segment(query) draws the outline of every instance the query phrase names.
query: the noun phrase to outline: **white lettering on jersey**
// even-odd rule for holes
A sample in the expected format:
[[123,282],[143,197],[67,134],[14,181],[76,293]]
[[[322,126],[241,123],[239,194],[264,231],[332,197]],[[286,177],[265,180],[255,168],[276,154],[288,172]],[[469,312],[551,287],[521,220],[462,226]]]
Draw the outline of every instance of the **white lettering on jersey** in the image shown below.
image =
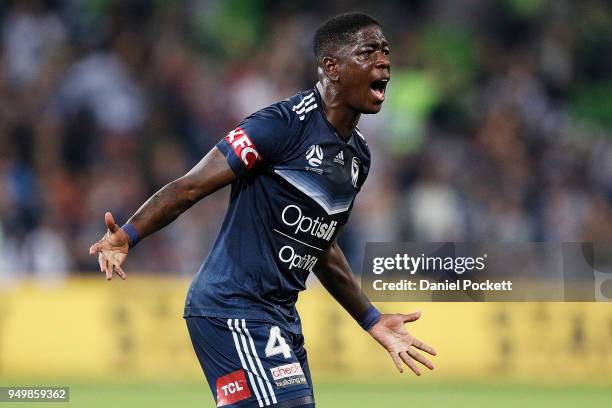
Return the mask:
[[247,133],[239,127],[228,133],[225,139],[230,145],[236,154],[244,164],[247,169],[252,168],[256,162],[260,159],[260,155]]
[[337,221],[325,222],[324,217],[318,217],[315,219],[303,215],[301,208],[296,205],[288,205],[283,210],[281,216],[284,224],[291,227],[295,227],[294,234],[304,233],[324,240],[329,241],[335,232],[337,225]]
[[286,245],[279,250],[278,255],[280,260],[284,263],[289,264],[289,270],[296,268],[304,270],[313,273],[313,268],[316,264],[318,260],[316,256],[307,254],[303,255],[296,254],[295,250],[292,246]]

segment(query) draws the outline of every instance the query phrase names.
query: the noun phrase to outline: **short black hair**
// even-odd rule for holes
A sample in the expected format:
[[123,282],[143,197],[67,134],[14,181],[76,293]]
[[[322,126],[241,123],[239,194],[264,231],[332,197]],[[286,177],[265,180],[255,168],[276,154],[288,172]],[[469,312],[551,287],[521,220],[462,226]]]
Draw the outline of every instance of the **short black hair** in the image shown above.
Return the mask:
[[351,12],[334,16],[323,22],[316,31],[314,38],[314,53],[317,64],[325,54],[330,52],[331,48],[347,44],[350,40],[352,35],[363,28],[372,25],[376,25],[380,27],[380,23],[376,19],[369,15],[361,12]]

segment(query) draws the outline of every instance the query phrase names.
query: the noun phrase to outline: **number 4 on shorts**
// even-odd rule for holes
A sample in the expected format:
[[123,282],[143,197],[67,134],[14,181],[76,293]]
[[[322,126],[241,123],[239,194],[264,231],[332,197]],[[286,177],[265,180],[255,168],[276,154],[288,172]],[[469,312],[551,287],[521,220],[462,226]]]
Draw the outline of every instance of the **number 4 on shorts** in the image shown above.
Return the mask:
[[272,326],[270,330],[270,334],[265,349],[265,353],[266,357],[274,356],[282,353],[285,358],[291,358],[291,349],[287,344],[284,338],[281,336],[279,326]]

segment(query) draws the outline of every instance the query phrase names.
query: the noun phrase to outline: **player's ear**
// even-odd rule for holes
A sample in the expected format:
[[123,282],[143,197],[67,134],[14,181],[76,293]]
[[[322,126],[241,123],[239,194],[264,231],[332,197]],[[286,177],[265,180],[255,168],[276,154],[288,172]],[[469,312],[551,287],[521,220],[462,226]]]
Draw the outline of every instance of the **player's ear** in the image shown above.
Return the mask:
[[338,66],[338,62],[336,58],[329,56],[327,56],[322,58],[322,67],[325,74],[328,77],[333,81],[338,81],[339,77]]

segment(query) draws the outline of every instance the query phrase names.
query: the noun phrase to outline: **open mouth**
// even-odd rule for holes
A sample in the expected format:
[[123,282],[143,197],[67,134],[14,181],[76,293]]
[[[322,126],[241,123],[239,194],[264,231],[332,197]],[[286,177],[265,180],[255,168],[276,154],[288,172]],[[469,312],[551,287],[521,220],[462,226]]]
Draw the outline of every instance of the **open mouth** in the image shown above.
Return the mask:
[[382,79],[376,80],[371,83],[370,87],[373,94],[376,99],[381,102],[384,101],[385,97],[385,91],[387,84],[389,80],[388,78],[384,78]]

